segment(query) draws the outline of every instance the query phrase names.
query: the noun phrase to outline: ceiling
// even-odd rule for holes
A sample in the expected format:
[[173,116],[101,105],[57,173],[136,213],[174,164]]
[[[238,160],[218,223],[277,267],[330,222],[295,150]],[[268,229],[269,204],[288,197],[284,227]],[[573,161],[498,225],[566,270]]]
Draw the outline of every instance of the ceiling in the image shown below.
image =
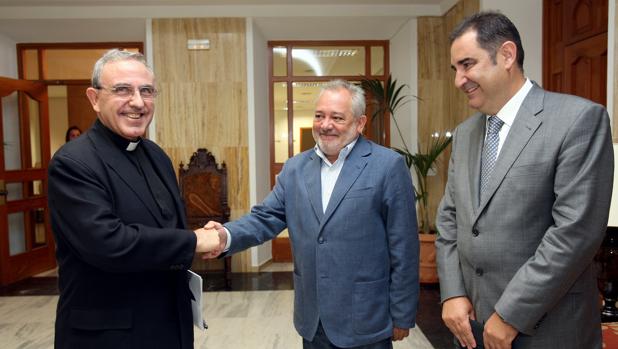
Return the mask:
[[112,5],[271,5],[276,4],[283,5],[305,5],[318,4],[341,5],[353,5],[364,4],[375,5],[376,2],[383,5],[392,4],[402,5],[421,4],[440,4],[443,0],[340,0],[104,0],[106,1],[98,0],[0,0],[0,6],[91,6]]
[[121,20],[115,19],[2,19],[0,22],[0,34],[8,37],[17,43],[75,42],[110,42],[119,41],[128,42],[135,41],[144,42],[146,35],[146,25],[144,19]]
[[438,15],[458,0],[104,0],[0,0],[0,34],[18,43],[118,41],[146,41],[146,29],[148,18],[193,17],[252,17],[256,29],[267,40],[387,40],[393,37],[406,22],[419,15]]

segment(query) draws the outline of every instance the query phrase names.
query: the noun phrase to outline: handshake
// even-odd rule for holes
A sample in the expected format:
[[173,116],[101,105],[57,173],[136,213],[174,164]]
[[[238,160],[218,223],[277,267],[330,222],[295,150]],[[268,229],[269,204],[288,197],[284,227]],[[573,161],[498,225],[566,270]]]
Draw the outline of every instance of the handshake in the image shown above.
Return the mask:
[[203,253],[201,258],[206,259],[216,258],[222,253],[227,243],[227,233],[222,224],[214,221],[209,221],[205,226],[194,231],[197,237],[196,250],[197,253]]

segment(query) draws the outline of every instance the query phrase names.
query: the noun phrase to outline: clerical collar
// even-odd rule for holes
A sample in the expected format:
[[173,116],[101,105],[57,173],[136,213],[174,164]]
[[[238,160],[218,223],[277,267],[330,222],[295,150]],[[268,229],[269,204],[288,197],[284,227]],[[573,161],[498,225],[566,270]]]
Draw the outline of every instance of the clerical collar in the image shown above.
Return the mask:
[[115,133],[104,125],[97,119],[96,124],[95,122],[95,127],[100,128],[110,137],[114,144],[115,144],[121,149],[131,152],[135,150],[141,141],[141,137],[136,140],[132,141],[126,139],[119,135]]
[[131,151],[130,152],[135,150],[141,141],[141,138],[134,142],[130,141],[126,148],[127,151]]

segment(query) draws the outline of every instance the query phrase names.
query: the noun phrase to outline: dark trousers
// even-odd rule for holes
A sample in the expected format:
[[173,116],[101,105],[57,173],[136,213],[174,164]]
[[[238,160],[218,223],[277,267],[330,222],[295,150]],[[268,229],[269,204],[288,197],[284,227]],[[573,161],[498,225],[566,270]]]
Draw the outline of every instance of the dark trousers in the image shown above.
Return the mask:
[[[330,341],[326,335],[321,323],[320,321],[318,327],[316,334],[311,342],[303,338],[303,349],[343,349],[340,347],[336,346],[332,343]],[[383,340],[376,343],[369,344],[355,347],[349,349],[393,349],[391,338],[387,338]]]

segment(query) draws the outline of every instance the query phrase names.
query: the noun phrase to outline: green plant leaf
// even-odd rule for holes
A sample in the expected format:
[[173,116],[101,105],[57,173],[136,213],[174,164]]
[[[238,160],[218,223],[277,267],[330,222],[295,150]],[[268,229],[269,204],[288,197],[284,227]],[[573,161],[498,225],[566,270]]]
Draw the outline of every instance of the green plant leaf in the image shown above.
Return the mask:
[[376,79],[363,78],[360,85],[371,94],[372,98],[367,102],[376,107],[372,116],[372,120],[379,116],[391,115],[395,126],[403,144],[403,148],[398,148],[392,147],[393,150],[403,156],[408,168],[413,169],[418,180],[414,188],[416,199],[421,207],[421,211],[419,214],[419,228],[424,231],[437,231],[431,225],[429,221],[428,208],[428,202],[427,181],[430,171],[437,166],[437,161],[442,152],[448,147],[452,140],[449,133],[440,133],[436,136],[432,134],[425,148],[418,144],[418,152],[414,154],[409,150],[395,116],[395,112],[400,108],[411,101],[412,98],[422,101],[418,96],[406,94],[404,89],[408,87],[406,84],[400,84],[389,75],[385,85],[380,80]]

